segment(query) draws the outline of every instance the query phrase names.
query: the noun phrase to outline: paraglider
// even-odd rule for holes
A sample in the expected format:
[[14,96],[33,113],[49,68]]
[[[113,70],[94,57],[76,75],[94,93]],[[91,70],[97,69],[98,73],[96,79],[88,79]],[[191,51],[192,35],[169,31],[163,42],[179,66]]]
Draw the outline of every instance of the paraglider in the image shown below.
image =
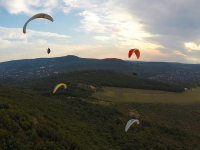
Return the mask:
[[48,48],[47,51],[48,55],[49,54],[51,50]]
[[59,87],[64,86],[64,89],[68,88],[67,87],[67,85],[63,83],[61,83],[57,84],[54,88],[53,93],[55,93]]
[[133,75],[138,75],[135,73],[133,73]]
[[37,14],[33,16],[24,24],[23,31],[24,35],[26,32],[26,28],[28,23],[33,20],[37,18],[42,18],[47,19],[53,22],[53,18],[47,14],[43,13],[38,13],[40,14]]
[[127,132],[129,128],[132,124],[136,122],[138,124],[139,124],[139,120],[135,119],[132,119],[128,121],[126,125],[125,130]]
[[138,60],[140,56],[140,51],[136,48],[134,49],[129,50],[128,58],[129,57],[130,58],[131,57],[134,52],[137,58]]

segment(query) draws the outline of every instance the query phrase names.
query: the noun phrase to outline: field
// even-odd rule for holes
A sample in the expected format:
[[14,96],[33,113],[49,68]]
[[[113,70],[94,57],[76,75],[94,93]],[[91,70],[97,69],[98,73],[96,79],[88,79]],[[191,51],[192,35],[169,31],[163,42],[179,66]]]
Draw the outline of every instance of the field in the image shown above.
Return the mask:
[[96,92],[91,96],[101,100],[119,102],[132,102],[151,103],[167,103],[182,104],[191,103],[200,102],[200,88],[197,88],[179,93],[166,92],[162,91],[148,90],[135,89],[125,88],[105,87],[103,88],[105,92]]

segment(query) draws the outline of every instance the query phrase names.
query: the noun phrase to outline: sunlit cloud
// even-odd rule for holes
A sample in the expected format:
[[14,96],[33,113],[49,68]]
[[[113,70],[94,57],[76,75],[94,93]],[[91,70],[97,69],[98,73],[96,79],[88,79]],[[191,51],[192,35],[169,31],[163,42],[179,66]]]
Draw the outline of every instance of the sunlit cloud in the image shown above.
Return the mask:
[[174,51],[174,54],[180,55],[185,57],[188,56],[184,54],[179,51]]
[[0,0],[0,6],[3,6],[8,12],[12,14],[16,14],[23,13],[31,15],[41,12],[51,13],[52,9],[56,7],[58,3],[58,0],[26,0],[10,0],[8,1],[4,0]]
[[111,37],[103,36],[96,36],[92,38],[94,38],[94,39],[102,41],[106,41],[110,39],[111,39]]
[[196,45],[197,44],[190,42],[192,43],[186,43],[184,44],[187,49],[188,47],[188,50],[189,52],[193,50],[198,50],[196,51],[200,50],[200,46]]

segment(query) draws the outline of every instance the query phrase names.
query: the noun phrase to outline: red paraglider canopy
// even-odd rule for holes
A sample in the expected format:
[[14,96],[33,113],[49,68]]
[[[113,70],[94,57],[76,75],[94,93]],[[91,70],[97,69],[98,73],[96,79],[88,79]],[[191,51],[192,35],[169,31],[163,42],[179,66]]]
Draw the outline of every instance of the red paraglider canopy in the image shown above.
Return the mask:
[[138,60],[140,56],[140,52],[136,47],[135,49],[131,49],[129,52],[128,57],[130,58],[132,56],[133,52],[134,52]]

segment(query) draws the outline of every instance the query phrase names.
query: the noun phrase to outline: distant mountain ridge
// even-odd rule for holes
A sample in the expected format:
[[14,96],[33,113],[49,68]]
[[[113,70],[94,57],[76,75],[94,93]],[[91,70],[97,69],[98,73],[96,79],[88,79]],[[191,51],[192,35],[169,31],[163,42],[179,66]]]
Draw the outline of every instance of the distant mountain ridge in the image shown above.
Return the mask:
[[65,72],[80,70],[96,70],[101,69],[110,70],[114,70],[131,73],[136,67],[134,67],[135,65],[129,63],[119,59],[105,59],[101,60],[97,59],[92,59],[80,58],[76,56],[70,55],[68,56],[52,58],[27,59],[24,60],[12,61],[0,63],[0,74],[1,79],[9,78],[13,80],[22,80],[34,78],[38,78],[48,76]]
[[181,84],[187,86],[195,86],[200,84],[200,64],[184,64],[178,63],[156,62],[149,62],[127,61],[115,58],[97,59],[82,58],[72,55],[67,56],[51,58],[26,59],[22,60],[17,60],[5,62],[0,63],[0,84],[4,84],[15,81],[19,80],[23,80],[35,78],[39,78],[72,71],[89,70],[111,70],[120,71],[132,75],[133,72],[137,73],[137,77],[142,77],[161,81],[169,83],[176,83]]

